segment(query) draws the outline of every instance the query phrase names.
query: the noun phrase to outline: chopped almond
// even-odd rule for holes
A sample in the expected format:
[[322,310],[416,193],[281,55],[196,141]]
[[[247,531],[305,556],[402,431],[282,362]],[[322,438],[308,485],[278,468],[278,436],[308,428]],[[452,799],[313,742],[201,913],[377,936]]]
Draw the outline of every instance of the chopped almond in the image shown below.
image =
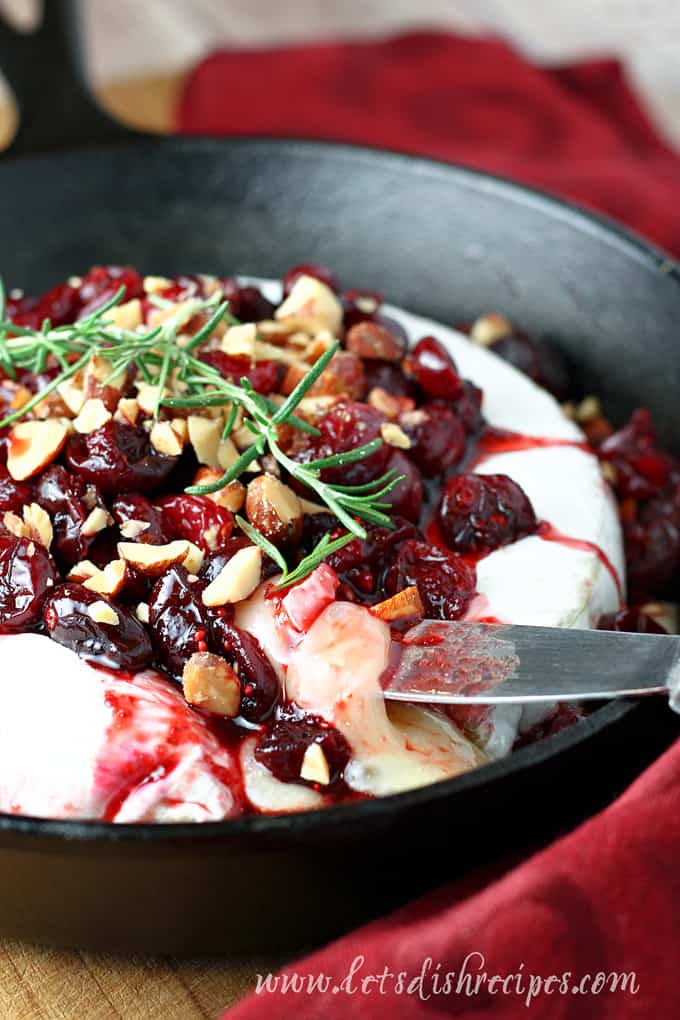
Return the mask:
[[576,408],[575,415],[576,421],[583,426],[602,416],[602,409],[599,399],[593,396],[588,396],[581,401]]
[[190,543],[185,540],[178,540],[162,545],[154,545],[142,543],[128,542],[117,543],[119,556],[140,572],[148,576],[159,576],[173,565],[183,564],[190,552]]
[[503,315],[491,312],[481,316],[473,323],[470,333],[471,340],[482,346],[492,346],[498,339],[512,334],[513,330],[512,323]]
[[64,420],[49,419],[44,421],[28,421],[17,424],[10,432],[8,446],[7,469],[14,480],[23,481],[37,474],[49,465],[60,453],[66,441],[69,430]]
[[74,384],[73,380],[66,380],[57,387],[57,392],[71,414],[78,415],[82,409],[86,399],[84,389]]
[[107,528],[113,522],[107,511],[100,507],[95,507],[88,516],[82,526],[82,535],[85,537],[91,537]]
[[153,446],[157,452],[169,456],[177,456],[181,455],[183,448],[183,444],[169,421],[161,421],[154,424],[150,433],[150,439]]
[[378,410],[390,419],[396,419],[399,415],[402,409],[399,399],[380,387],[374,387],[368,395],[367,402]]
[[400,426],[392,422],[381,425],[381,434],[385,443],[393,447],[400,449],[411,449],[411,441],[407,434],[402,430]]
[[136,298],[112,308],[106,313],[107,320],[118,328],[131,331],[136,329],[141,324],[143,319],[140,299]]
[[76,582],[83,583],[87,580],[93,577],[100,572],[99,568],[92,562],[88,560],[84,560],[79,562],[72,567],[68,574],[68,579]]
[[88,614],[94,622],[116,626],[120,623],[119,617],[114,608],[104,601],[98,601],[88,606]]
[[144,278],[143,283],[143,287],[146,294],[155,294],[172,286],[172,280],[165,277],[149,275]]
[[195,706],[225,717],[233,718],[239,714],[241,696],[240,681],[235,671],[223,657],[206,652],[198,652],[193,654],[185,665],[182,679],[184,694],[187,702]]
[[150,618],[150,608],[148,603],[141,602],[136,606],[135,615],[139,621],[145,624],[149,624]]
[[36,503],[23,506],[23,518],[12,512],[5,512],[3,519],[3,524],[7,531],[19,538],[26,538],[49,549],[53,540],[53,528],[51,520],[46,511]]
[[115,419],[125,424],[136,425],[140,411],[140,407],[138,401],[133,398],[121,398],[118,403],[116,411],[114,415]]
[[207,587],[203,592],[202,597],[203,604],[208,607],[215,607],[237,603],[249,597],[260,582],[261,572],[262,550],[256,546],[248,546],[237,551],[229,560],[214,580]]
[[188,543],[189,548],[187,554],[181,564],[188,570],[190,574],[198,574],[203,564],[205,557],[204,551],[190,541]]
[[[125,561],[121,559],[117,559],[108,563],[102,570],[95,568],[96,572],[81,581],[83,586],[99,594],[111,597],[115,597],[122,591],[128,579],[128,573]],[[75,569],[82,568],[82,564],[78,564]],[[73,580],[72,573],[68,576]]]
[[[159,386],[146,383],[141,381],[136,383],[137,393],[137,402],[141,410],[146,414],[151,415],[155,414],[161,394]],[[165,387],[162,395],[163,397],[170,396],[169,388]]]
[[300,772],[300,778],[306,781],[326,786],[330,784],[330,771],[327,759],[320,743],[314,742],[308,746],[304,755]]
[[424,609],[417,586],[411,586],[404,589],[393,596],[370,608],[370,612],[383,621],[390,622],[414,616],[424,616]]
[[202,417],[198,415],[190,415],[187,420],[189,441],[193,447],[199,464],[213,468],[219,466],[218,452],[220,447],[223,425],[221,419],[214,419]]
[[[243,507],[246,496],[246,488],[240,481],[234,480],[215,492],[207,494],[207,498],[235,514]],[[222,471],[207,467],[203,467],[198,470],[193,481],[193,485],[209,485],[219,480],[222,476]]]
[[248,484],[245,507],[248,519],[264,536],[276,545],[284,545],[299,539],[301,533],[303,513],[298,496],[291,488],[271,474],[262,474]]
[[144,532],[148,531],[151,526],[149,522],[131,519],[120,524],[119,529],[122,536],[129,541],[136,542]]
[[253,323],[247,323],[232,326],[228,329],[220,342],[220,349],[231,356],[244,356],[249,358],[253,358],[255,353],[255,345],[257,334],[257,326]]
[[287,298],[275,312],[276,320],[298,328],[314,336],[321,330],[327,329],[335,336],[342,326],[343,312],[342,307],[336,295],[328,286],[316,278],[306,275],[301,275],[294,284]]
[[397,362],[403,358],[405,351],[405,345],[402,339],[381,323],[370,321],[359,321],[349,328],[346,338],[346,348],[365,359],[379,359],[384,361]]
[[82,434],[88,434],[96,430],[104,425],[111,420],[112,415],[101,398],[91,398],[86,400],[80,412],[73,422],[73,425],[76,431]]

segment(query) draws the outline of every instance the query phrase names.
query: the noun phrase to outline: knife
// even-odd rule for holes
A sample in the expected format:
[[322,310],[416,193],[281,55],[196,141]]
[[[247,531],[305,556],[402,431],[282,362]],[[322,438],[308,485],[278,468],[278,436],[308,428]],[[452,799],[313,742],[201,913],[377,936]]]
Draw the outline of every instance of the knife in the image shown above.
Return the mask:
[[502,703],[580,701],[664,693],[670,696],[671,707],[680,712],[680,636],[481,623],[423,621],[392,642],[389,663],[381,679],[386,699],[447,704],[497,704]]

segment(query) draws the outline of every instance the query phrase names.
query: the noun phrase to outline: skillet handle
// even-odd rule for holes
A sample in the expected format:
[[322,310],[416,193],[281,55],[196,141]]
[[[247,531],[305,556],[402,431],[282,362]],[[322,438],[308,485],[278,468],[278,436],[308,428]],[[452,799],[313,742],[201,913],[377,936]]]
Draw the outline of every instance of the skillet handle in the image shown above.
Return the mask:
[[22,155],[134,136],[136,132],[118,123],[100,108],[91,95],[85,83],[76,4],[73,0],[44,0],[42,23],[31,33],[18,33],[0,16],[0,65],[14,92],[19,110],[19,129],[6,154]]

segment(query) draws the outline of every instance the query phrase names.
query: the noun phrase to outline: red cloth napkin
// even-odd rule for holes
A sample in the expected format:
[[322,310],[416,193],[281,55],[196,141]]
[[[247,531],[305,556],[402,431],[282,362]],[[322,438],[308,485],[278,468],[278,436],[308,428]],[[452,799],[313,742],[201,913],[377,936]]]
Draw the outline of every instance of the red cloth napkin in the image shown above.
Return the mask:
[[597,61],[551,70],[534,67],[501,42],[460,38],[447,34],[423,33],[400,36],[386,41],[325,44],[253,51],[222,51],[208,58],[191,74],[179,104],[178,123],[182,133],[229,135],[257,134],[332,139],[366,143],[473,165],[570,197],[621,220],[680,256],[680,158],[660,139],[615,61]]
[[[230,1020],[270,1020],[271,1016],[332,1020],[353,1016],[407,1020],[441,1017],[524,1017],[629,1020],[680,1016],[678,917],[680,913],[680,746],[679,742],[606,811],[484,889],[484,875],[458,882],[348,936],[280,973],[328,980],[331,989],[312,993],[277,990],[254,995],[229,1013]],[[190,76],[179,106],[179,129],[186,133],[314,137],[361,142],[471,164],[551,190],[606,212],[680,255],[680,159],[658,136],[615,61],[599,61],[556,70],[536,69],[502,43],[457,38],[446,34],[413,34],[382,42],[319,45],[252,52],[221,52],[209,58]],[[618,975],[619,989],[593,992],[598,972]],[[433,991],[445,986],[446,972],[453,972],[448,996]],[[488,975],[473,995],[480,971]]]
[[[521,1017],[573,1020],[644,1020],[680,1017],[678,919],[680,912],[680,745],[679,741],[637,780],[617,802],[569,835],[475,895],[468,896],[468,882],[455,883],[349,935],[317,953],[284,969],[281,975],[327,975],[342,991],[254,994],[228,1013],[229,1020],[269,1020],[273,1017],[293,1017],[297,1020],[344,1020],[349,1016],[378,1020],[426,1020],[451,1016],[464,1020],[514,1020]],[[368,982],[366,995],[361,989],[362,978],[406,971],[405,986],[422,973],[428,959],[432,960],[421,985],[414,984],[411,994],[396,992],[396,977],[384,980],[384,996],[377,981]],[[599,972],[629,976],[626,990],[590,992]],[[441,988],[447,972],[454,972],[450,994],[431,994],[438,963]],[[483,971],[489,978],[475,995],[474,980]],[[522,991],[515,976],[503,991],[501,979],[520,974]],[[347,990],[353,960],[358,967]],[[584,993],[572,991],[583,983]]]

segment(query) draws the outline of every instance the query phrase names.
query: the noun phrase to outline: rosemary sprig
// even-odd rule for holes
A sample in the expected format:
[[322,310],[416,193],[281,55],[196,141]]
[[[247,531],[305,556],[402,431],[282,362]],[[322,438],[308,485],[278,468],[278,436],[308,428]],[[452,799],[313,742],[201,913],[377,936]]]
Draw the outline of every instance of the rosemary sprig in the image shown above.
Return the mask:
[[[284,424],[316,436],[319,430],[294,413],[340,347],[335,341],[281,404],[256,392],[246,377],[237,384],[221,376],[219,371],[197,357],[198,350],[223,319],[236,324],[219,290],[206,299],[193,297],[176,306],[169,302],[156,302],[168,315],[160,325],[130,330],[116,326],[111,311],[124,299],[124,288],[100,308],[76,323],[53,327],[47,320],[37,332],[14,324],[7,318],[4,286],[0,280],[0,367],[15,378],[17,369],[40,374],[52,358],[62,370],[29,402],[0,421],[0,429],[10,425],[32,411],[45,397],[84,368],[92,358],[102,357],[112,365],[106,383],[135,370],[144,381],[158,388],[155,418],[163,408],[188,408],[225,407],[224,437],[231,435],[240,410],[244,426],[252,433],[253,441],[223,475],[213,483],[188,487],[187,493],[205,495],[218,491],[245,472],[255,460],[268,452],[285,472],[312,491],[346,529],[346,534],[332,541],[326,534],[313,551],[290,569],[284,557],[261,533],[239,518],[239,526],[282,570],[281,588],[295,583],[316,567],[325,557],[354,538],[367,538],[365,523],[390,527],[389,504],[382,500],[400,480],[392,470],[372,482],[361,485],[335,485],[321,479],[324,469],[356,463],[373,454],[383,443],[379,438],[354,449],[301,464],[288,456],[280,446],[278,427]],[[182,328],[198,313],[207,316],[205,324],[189,339],[182,335]]]

